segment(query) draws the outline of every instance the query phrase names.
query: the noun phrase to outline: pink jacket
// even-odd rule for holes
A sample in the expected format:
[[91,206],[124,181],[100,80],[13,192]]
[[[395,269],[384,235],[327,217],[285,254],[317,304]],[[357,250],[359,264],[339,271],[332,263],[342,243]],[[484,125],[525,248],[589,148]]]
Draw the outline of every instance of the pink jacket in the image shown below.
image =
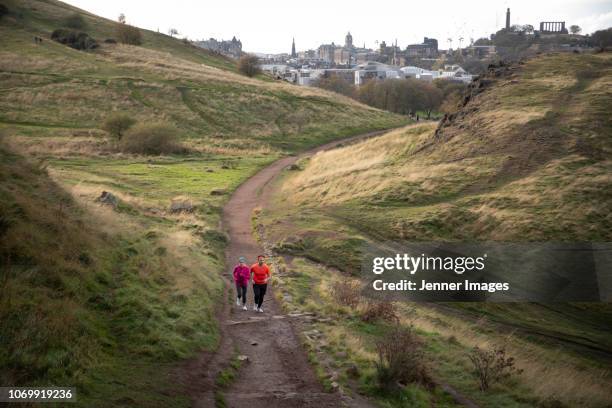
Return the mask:
[[233,275],[235,283],[244,286],[248,284],[250,277],[250,268],[246,265],[242,266],[239,264],[234,267]]

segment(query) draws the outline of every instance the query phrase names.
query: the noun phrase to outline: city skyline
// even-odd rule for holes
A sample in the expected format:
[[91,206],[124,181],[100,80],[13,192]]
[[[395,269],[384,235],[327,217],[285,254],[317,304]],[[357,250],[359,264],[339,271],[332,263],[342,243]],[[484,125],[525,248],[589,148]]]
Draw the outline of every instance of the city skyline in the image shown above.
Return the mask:
[[462,46],[468,45],[470,40],[488,36],[504,26],[506,8],[510,7],[512,14],[512,24],[530,24],[537,28],[540,21],[566,21],[568,27],[573,24],[581,26],[584,34],[612,26],[612,6],[609,1],[595,0],[584,1],[562,0],[555,2],[530,2],[526,0],[490,2],[482,1],[470,1],[459,3],[448,1],[437,2],[435,7],[415,7],[403,2],[392,2],[371,10],[356,3],[344,0],[331,3],[314,0],[306,6],[297,8],[285,7],[264,3],[240,1],[230,3],[202,3],[186,0],[176,0],[169,9],[166,3],[155,1],[150,2],[109,0],[102,2],[94,0],[70,0],[66,2],[115,21],[120,13],[126,14],[128,23],[144,28],[166,32],[171,28],[176,28],[182,37],[193,39],[230,39],[235,36],[241,40],[245,51],[263,53],[290,53],[293,37],[297,51],[315,49],[321,44],[343,44],[344,37],[348,31],[352,33],[355,45],[376,49],[383,40],[388,44],[397,41],[401,49],[412,43],[420,43],[425,36],[437,38],[441,48],[449,48],[448,37],[453,39],[451,46],[455,49],[459,44],[459,38],[463,38]]

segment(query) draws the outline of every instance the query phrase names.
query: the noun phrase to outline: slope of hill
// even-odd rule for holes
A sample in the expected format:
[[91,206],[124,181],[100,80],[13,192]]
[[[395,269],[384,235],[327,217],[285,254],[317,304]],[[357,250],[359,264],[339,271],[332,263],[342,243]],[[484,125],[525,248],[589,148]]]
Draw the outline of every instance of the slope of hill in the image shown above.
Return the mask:
[[[80,406],[183,406],[189,404],[181,387],[169,388],[168,377],[178,361],[200,350],[215,350],[218,338],[214,309],[223,298],[223,250],[227,239],[219,230],[220,210],[229,193],[251,174],[275,158],[337,137],[407,124],[406,118],[373,109],[331,93],[241,76],[235,72],[235,63],[165,35],[143,30],[143,46],[107,44],[102,41],[114,37],[117,24],[54,0],[7,1],[8,14],[0,18],[0,134],[3,149],[0,153],[0,254],[2,295],[0,299],[0,382],[4,385],[76,385]],[[125,113],[140,123],[162,122],[175,126],[190,154],[174,156],[136,156],[119,153],[114,140],[101,129],[103,120],[112,112]],[[75,12],[85,17],[85,31],[101,44],[94,52],[78,51],[51,40],[48,35]],[[103,190],[112,193],[118,200],[115,206],[97,202]],[[187,211],[170,211],[172,201],[183,203]],[[43,37],[43,43],[35,43],[34,36]]]
[[[612,56],[608,53],[593,55],[562,54],[542,56],[520,65],[494,67],[487,76],[472,84],[469,93],[457,111],[438,124],[411,125],[376,138],[319,154],[299,164],[300,170],[285,172],[269,205],[258,217],[268,240],[280,253],[290,253],[287,278],[281,280],[291,309],[297,305],[345,323],[318,327],[325,335],[324,343],[347,338],[373,353],[373,343],[363,336],[385,331],[382,323],[375,330],[360,323],[361,308],[339,307],[329,289],[350,278],[337,272],[356,274],[361,268],[360,248],[366,242],[393,240],[430,241],[609,241],[612,237],[612,141],[612,123],[609,111],[612,101]],[[435,375],[486,406],[511,406],[549,404],[564,406],[608,406],[611,402],[605,391],[612,381],[603,368],[612,361],[612,347],[609,305],[470,304],[400,306],[403,323],[416,325],[426,339]],[[506,383],[487,393],[478,392],[466,354],[475,345],[504,343],[525,371],[512,383]],[[360,365],[366,374],[372,366],[359,361],[376,358],[357,351],[347,361]],[[321,268],[321,264],[336,268],[336,272]],[[330,348],[331,359],[340,346]]]
[[[295,150],[348,134],[406,123],[404,118],[369,108],[343,97],[316,89],[295,87],[288,84],[251,79],[235,73],[233,62],[168,36],[143,30],[143,46],[104,44],[104,38],[113,38],[116,23],[87,14],[57,1],[7,2],[10,14],[0,19],[0,34],[3,40],[0,50],[0,74],[3,80],[0,95],[0,122],[3,126],[12,125],[13,134],[30,136],[29,142],[46,144],[44,138],[53,128],[54,146],[61,140],[68,145],[78,144],[81,151],[90,146],[93,152],[99,152],[99,145],[106,143],[97,130],[105,116],[114,111],[123,112],[142,122],[163,121],[176,125],[195,150],[212,153],[229,150],[262,151]],[[84,29],[102,44],[95,52],[78,51],[48,39],[52,29],[63,27],[63,20],[75,12],[85,15],[87,24]],[[34,43],[35,34],[46,38],[42,43]]]
[[456,113],[442,122],[436,133],[434,125],[412,126],[364,143],[320,155],[312,159],[305,169],[284,185],[286,196],[304,204],[313,198],[343,212],[350,208],[359,211],[364,206],[384,208],[385,212],[367,211],[373,218],[367,224],[388,238],[433,239],[558,240],[610,240],[612,229],[610,185],[612,120],[609,115],[612,62],[609,54],[577,56],[567,54],[539,58],[519,67],[501,68],[504,72],[483,79],[473,85],[474,96]]
[[3,147],[0,151],[0,257],[2,264],[0,279],[0,319],[2,330],[0,337],[0,383],[7,385],[70,385],[77,388],[77,400],[81,406],[105,406],[133,401],[142,406],[186,404],[186,398],[168,386],[165,379],[174,360],[190,356],[194,349],[214,349],[219,334],[213,316],[213,303],[222,293],[222,283],[218,273],[223,264],[209,254],[223,251],[217,233],[194,226],[199,234],[192,237],[185,227],[169,228],[159,219],[139,217],[133,207],[122,200],[116,212],[91,203],[76,201],[73,196],[49,177],[46,163],[28,160],[8,151]]

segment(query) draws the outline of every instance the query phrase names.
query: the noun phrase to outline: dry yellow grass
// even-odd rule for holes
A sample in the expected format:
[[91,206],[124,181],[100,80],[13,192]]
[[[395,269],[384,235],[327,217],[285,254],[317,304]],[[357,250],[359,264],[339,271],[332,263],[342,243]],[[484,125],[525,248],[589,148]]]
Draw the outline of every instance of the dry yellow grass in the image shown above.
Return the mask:
[[[504,344],[509,355],[516,359],[518,367],[523,370],[519,377],[522,384],[527,385],[540,400],[556,400],[573,407],[605,407],[612,403],[612,397],[608,391],[611,385],[610,372],[604,370],[584,369],[583,362],[569,355],[561,349],[552,349],[522,340],[518,336],[499,334],[489,331],[485,335],[481,329],[490,325],[486,320],[479,320],[472,323],[428,307],[424,307],[417,304],[406,305],[402,303],[398,303],[404,317],[401,322],[406,325],[411,324],[425,332],[438,333],[446,338],[453,338],[468,349],[477,346],[483,348]],[[470,369],[469,364],[465,369]]]
[[381,191],[390,188],[398,181],[398,177],[403,177],[408,171],[399,174],[391,162],[395,157],[431,135],[435,125],[410,125],[401,129],[392,131],[382,136],[353,145],[319,153],[314,156],[309,160],[305,171],[300,172],[283,184],[282,194],[297,203],[306,203],[314,197],[326,204],[334,204],[358,198],[374,195]]
[[[139,72],[148,72],[157,75],[162,75],[168,80],[189,79],[199,81],[220,81],[235,84],[242,84],[256,87],[265,90],[277,91],[282,90],[302,97],[315,96],[330,98],[341,101],[349,105],[364,107],[363,105],[350,98],[333,93],[319,88],[294,86],[284,81],[265,82],[260,80],[210,66],[176,58],[169,53],[162,52],[141,47],[126,45],[104,47],[104,55],[122,67]],[[375,108],[367,107],[367,109],[376,110]]]
[[[444,358],[453,360],[467,372],[472,369],[467,356],[470,350],[477,346],[483,348],[504,345],[508,354],[516,359],[517,367],[524,371],[515,378],[523,388],[530,390],[531,396],[543,401],[557,401],[569,407],[608,407],[612,400],[608,390],[611,384],[609,371],[586,367],[583,360],[563,350],[528,341],[510,332],[498,330],[496,324],[483,317],[475,320],[463,319],[460,314],[450,313],[442,309],[416,303],[394,302],[402,325],[414,327],[420,331],[447,339],[451,338],[464,349],[463,354],[449,355]],[[331,288],[338,284],[361,283],[358,279],[348,277],[334,270],[322,267],[312,262],[297,258],[293,260],[289,269],[306,275],[318,283],[307,288],[305,303],[300,307],[320,315],[332,317],[334,324],[320,324],[316,327],[324,334],[324,341],[331,346],[331,353],[339,349],[346,350],[349,360],[367,362],[373,366],[377,359],[372,342],[361,334],[341,323],[348,316],[351,320],[362,313],[367,303],[364,297],[357,307],[352,308],[339,304],[332,294]],[[279,291],[294,289],[283,278],[274,282]],[[436,366],[436,356],[429,364]]]

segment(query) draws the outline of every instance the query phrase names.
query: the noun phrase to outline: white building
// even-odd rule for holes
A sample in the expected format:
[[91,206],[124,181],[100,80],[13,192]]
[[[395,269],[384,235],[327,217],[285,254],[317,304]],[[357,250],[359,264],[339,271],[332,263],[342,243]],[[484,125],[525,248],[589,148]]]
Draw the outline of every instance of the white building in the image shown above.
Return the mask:
[[372,79],[378,80],[391,79],[400,79],[405,78],[405,74],[399,69],[393,66],[373,61],[370,61],[356,66],[354,70],[355,85],[359,86]]
[[430,82],[436,79],[445,79],[469,83],[472,79],[472,75],[467,73],[463,68],[458,65],[446,65],[443,70],[428,70],[413,66],[408,66],[401,68],[401,70],[407,78],[413,78]]
[[422,68],[414,66],[407,66],[400,69],[404,74],[406,78],[417,78],[420,74],[430,72]]

